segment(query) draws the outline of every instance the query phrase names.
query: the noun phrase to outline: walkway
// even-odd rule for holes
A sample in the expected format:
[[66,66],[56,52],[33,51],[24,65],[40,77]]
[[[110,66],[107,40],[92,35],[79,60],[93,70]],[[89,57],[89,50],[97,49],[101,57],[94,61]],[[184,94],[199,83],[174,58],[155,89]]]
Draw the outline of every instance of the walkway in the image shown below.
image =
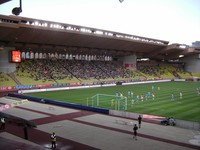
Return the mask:
[[[154,150],[189,150],[200,149],[200,131],[189,130],[176,127],[168,126],[147,122],[142,122],[142,127],[138,131],[138,141],[134,140],[132,134],[132,124],[137,123],[137,121],[129,119],[121,118],[114,116],[105,115],[87,111],[84,111],[67,108],[32,102],[30,101],[19,106],[4,110],[4,113],[10,114],[29,120],[33,121],[37,124],[37,128],[28,128],[28,140],[24,139],[23,127],[20,126],[13,123],[6,123],[6,130],[0,133],[0,145],[1,149],[18,150],[28,149],[33,150],[45,150],[50,148],[50,133],[55,132],[57,136],[57,150],[75,150],[73,149],[90,150],[100,149],[107,150],[127,150],[132,149],[143,150],[147,149]],[[0,104],[10,104],[17,101],[17,99],[12,99],[4,97],[5,98],[0,98]],[[116,122],[116,120],[122,120],[130,123],[126,124],[120,122]]]

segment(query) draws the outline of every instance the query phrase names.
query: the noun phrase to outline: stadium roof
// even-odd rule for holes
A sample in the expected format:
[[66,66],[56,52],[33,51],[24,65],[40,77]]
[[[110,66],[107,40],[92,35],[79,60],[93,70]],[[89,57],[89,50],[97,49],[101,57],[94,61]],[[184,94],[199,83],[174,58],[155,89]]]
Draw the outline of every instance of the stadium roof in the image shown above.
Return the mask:
[[0,0],[0,5],[7,2],[12,1],[10,0]]
[[154,39],[132,35],[92,28],[62,23],[48,21],[22,17],[14,16],[10,16],[0,15],[0,47],[14,47],[19,50],[44,51],[60,51],[65,52],[69,51],[73,53],[88,53],[103,54],[112,55],[118,57],[126,55],[131,55],[135,54],[139,57],[145,57],[157,59],[176,59],[182,54],[186,55],[190,55],[196,53],[195,49],[188,51],[188,47],[183,45],[177,44],[168,45],[170,42],[166,41]]

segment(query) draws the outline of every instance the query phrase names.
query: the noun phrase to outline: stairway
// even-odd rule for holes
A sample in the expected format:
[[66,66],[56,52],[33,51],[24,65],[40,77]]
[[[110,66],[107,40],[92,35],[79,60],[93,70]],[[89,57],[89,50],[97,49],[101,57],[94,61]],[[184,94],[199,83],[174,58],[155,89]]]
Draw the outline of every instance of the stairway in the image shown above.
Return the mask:
[[172,71],[172,73],[176,78],[181,79],[181,77],[176,71]]
[[15,77],[14,73],[8,73],[7,75],[13,79],[16,83],[18,85],[22,85],[20,81]]
[[139,74],[141,76],[147,79],[147,76],[139,71],[138,70],[134,71]]

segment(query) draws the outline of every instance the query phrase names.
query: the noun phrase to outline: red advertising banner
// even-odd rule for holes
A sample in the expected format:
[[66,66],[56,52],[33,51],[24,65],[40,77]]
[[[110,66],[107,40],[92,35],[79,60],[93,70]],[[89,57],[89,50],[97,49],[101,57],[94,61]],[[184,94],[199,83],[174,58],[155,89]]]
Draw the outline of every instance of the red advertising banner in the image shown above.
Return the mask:
[[67,85],[71,86],[79,86],[83,83],[79,82],[72,82]]
[[4,87],[0,87],[0,91],[4,91],[13,90],[15,89],[15,86],[6,86]]
[[135,68],[136,66],[136,64],[124,64],[125,68]]
[[51,87],[53,85],[49,84],[38,84],[34,86],[37,88],[42,88]]

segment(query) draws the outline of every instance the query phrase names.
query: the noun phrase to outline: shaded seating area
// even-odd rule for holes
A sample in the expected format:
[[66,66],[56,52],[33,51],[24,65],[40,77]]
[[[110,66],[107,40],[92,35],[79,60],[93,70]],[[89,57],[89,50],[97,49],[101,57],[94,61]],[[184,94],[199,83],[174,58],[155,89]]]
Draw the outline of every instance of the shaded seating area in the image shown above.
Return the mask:
[[183,69],[179,67],[173,65],[167,64],[164,64],[160,65],[142,65],[138,66],[138,68],[137,69],[149,79],[154,78],[166,78],[170,79],[179,78],[189,78],[193,75],[191,73],[183,71]]

